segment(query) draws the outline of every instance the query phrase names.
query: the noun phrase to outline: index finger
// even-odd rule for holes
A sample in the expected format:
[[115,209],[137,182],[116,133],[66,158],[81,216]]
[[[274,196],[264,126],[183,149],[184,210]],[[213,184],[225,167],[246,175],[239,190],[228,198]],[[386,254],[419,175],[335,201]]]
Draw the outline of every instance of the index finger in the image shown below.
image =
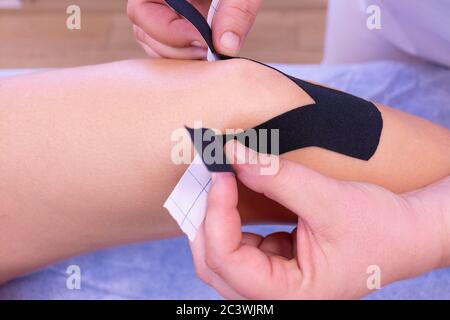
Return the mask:
[[162,0],[130,0],[128,4],[128,15],[131,20],[148,34],[149,36],[158,41],[169,46],[181,48],[191,46],[192,41],[204,42],[203,38],[193,25],[175,12]]

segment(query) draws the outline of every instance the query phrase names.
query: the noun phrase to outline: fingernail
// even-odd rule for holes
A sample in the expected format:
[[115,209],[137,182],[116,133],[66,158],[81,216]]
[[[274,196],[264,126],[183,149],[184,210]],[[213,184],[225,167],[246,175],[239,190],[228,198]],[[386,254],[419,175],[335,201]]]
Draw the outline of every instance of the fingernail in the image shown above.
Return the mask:
[[228,31],[224,33],[223,33],[220,39],[220,42],[223,48],[224,48],[228,51],[233,54],[237,53],[239,50],[240,42],[240,38],[237,34],[233,32]]
[[194,47],[205,48],[206,48],[206,46],[203,42],[196,40],[193,41],[189,44]]
[[237,161],[235,162],[238,164],[244,164],[246,161],[246,152],[245,147],[237,143],[235,146],[234,151],[234,156]]
[[235,177],[235,173],[233,172],[212,172],[211,175],[211,184],[213,184],[222,179],[228,175],[232,177]]
[[254,164],[257,156],[257,152],[249,148],[247,148],[242,144],[238,142],[236,142],[234,150],[234,155],[237,164]]

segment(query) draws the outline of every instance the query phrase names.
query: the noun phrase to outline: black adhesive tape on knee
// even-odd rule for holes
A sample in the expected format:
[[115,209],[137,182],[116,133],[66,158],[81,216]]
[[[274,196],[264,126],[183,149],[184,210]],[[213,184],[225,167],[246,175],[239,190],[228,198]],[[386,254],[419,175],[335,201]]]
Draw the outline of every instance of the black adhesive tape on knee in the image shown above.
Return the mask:
[[[238,139],[248,147],[264,153],[279,154],[306,147],[314,146],[333,151],[362,160],[369,160],[376,151],[380,140],[383,123],[381,114],[377,107],[371,102],[344,92],[318,85],[290,76],[275,68],[254,60],[248,59],[281,73],[291,80],[311,97],[315,103],[293,109],[252,128],[256,134],[257,143],[247,143],[245,137],[249,136],[250,129],[235,135],[217,136],[199,143],[194,140],[194,136],[214,135],[205,128],[197,129],[187,128],[195,145],[196,149],[202,157],[207,169],[213,172],[232,171],[231,166],[227,164],[223,152],[223,144],[232,139]],[[201,14],[190,4],[184,0],[166,0],[167,4],[193,24],[201,34],[213,53],[217,54],[222,59],[231,59],[231,57],[218,54],[213,46],[211,29]],[[278,130],[278,148],[273,148],[271,143],[274,130]],[[260,131],[265,133],[263,143]],[[212,151],[205,153],[207,149]],[[205,158],[206,153],[209,157]]]

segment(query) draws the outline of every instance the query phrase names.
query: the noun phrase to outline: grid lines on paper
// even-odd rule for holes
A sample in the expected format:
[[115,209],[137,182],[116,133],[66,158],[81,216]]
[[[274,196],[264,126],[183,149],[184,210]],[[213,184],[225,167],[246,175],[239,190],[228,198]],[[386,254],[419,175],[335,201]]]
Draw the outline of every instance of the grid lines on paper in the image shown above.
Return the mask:
[[189,214],[196,203],[200,197],[203,193],[208,193],[209,189],[206,189],[210,186],[211,178],[208,179],[207,184],[203,186],[202,184],[197,177],[193,174],[191,170],[188,169],[187,171],[193,178],[202,188],[200,192],[196,195],[194,200],[191,205],[187,211],[188,212],[184,212],[173,197],[171,195],[169,198],[175,205],[182,214],[184,217],[180,224],[181,228],[183,226],[186,221],[188,221],[197,232],[199,226],[197,226],[189,219]]
[[172,216],[176,221],[184,233],[188,235],[189,239],[193,240],[193,239],[205,217],[207,204],[207,195],[211,186],[211,175],[199,157],[193,161],[193,162],[185,172],[172,192],[164,205],[169,211]]

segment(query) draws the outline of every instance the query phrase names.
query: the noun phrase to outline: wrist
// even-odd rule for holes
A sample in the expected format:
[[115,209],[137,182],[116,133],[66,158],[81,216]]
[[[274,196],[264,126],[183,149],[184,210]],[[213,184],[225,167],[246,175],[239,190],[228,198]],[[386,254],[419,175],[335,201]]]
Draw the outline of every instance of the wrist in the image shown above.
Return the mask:
[[422,248],[426,257],[425,261],[420,261],[418,265],[422,264],[423,268],[422,272],[426,272],[438,268],[442,268],[450,266],[450,176],[440,181],[427,187],[405,195],[411,206],[416,222],[416,233],[418,236],[414,241],[413,245]]
[[434,199],[435,203],[435,209],[440,218],[441,227],[442,235],[442,251],[441,260],[438,268],[444,268],[450,266],[450,176],[438,182],[429,192]]

